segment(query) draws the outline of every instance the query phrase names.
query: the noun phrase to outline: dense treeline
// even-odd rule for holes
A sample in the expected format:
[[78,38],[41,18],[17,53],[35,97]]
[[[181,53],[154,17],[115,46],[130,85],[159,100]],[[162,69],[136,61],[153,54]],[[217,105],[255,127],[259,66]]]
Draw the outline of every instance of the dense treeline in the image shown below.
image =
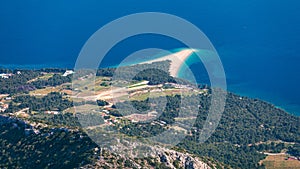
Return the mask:
[[280,140],[288,142],[300,142],[300,135],[299,131],[300,127],[299,118],[285,112],[268,103],[256,99],[252,99],[235,95],[231,93],[228,93],[225,110],[217,128],[210,138],[204,144],[197,143],[199,134],[207,117],[210,103],[210,99],[203,96],[200,100],[201,107],[199,110],[199,114],[195,124],[199,132],[194,132],[192,136],[187,137],[180,146],[194,153],[204,156],[209,156],[237,168],[259,168],[258,162],[266,156],[258,152],[279,152],[286,148],[283,144],[262,144],[258,146],[254,146],[255,143]]
[[[299,131],[300,127],[300,118],[287,113],[280,109],[266,102],[255,99],[252,99],[244,97],[242,98],[229,92],[227,99],[225,109],[223,116],[215,133],[212,135],[211,142],[226,141],[230,142],[234,144],[251,144],[256,143],[260,141],[264,142],[268,140],[280,140],[288,142],[300,142],[300,135]],[[207,109],[200,109],[200,115],[204,115],[207,114]],[[200,120],[198,123],[202,123]]]
[[[67,69],[59,69],[54,68],[52,69],[30,70],[18,70],[0,69],[0,73],[12,73],[13,75],[6,79],[7,78],[0,78],[0,94],[10,94],[12,95],[18,93],[27,93],[30,91],[43,88],[47,86],[55,86],[60,85],[64,83],[71,82],[72,78],[72,76],[70,75],[65,77],[60,75]],[[51,73],[55,73],[53,76],[48,79],[38,79],[31,82],[28,82],[40,76],[42,72]]]
[[[211,99],[210,96],[199,95],[198,97],[192,96],[185,97],[187,103],[194,105],[199,105],[199,111],[198,116],[194,125],[196,132],[193,129],[192,135],[185,138],[179,146],[193,153],[203,156],[208,156],[237,168],[263,168],[263,166],[259,166],[258,162],[266,156],[259,152],[280,152],[284,149],[288,148],[290,153],[295,155],[299,152],[299,148],[300,136],[299,130],[300,128],[299,117],[294,116],[283,111],[268,103],[256,99],[252,99],[228,93],[227,100],[224,112],[217,128],[210,138],[204,143],[200,144],[198,138],[204,123],[207,117]],[[153,136],[162,132],[164,128],[154,125],[150,125],[149,123],[143,124],[136,123],[125,126],[122,131],[130,135],[145,137]],[[179,96],[168,97],[168,101],[162,114],[158,119],[164,121],[168,124],[173,124],[175,116],[178,116],[178,110],[181,100]],[[135,101],[131,103],[137,110],[144,111],[150,108],[146,101]],[[266,141],[277,141],[279,140],[289,142],[296,142],[295,146],[289,146],[289,149],[284,143],[273,143],[267,144]],[[184,105],[185,109],[192,105]],[[257,142],[262,144],[255,145]]]
[[39,122],[53,126],[60,126],[74,128],[80,127],[80,124],[77,117],[74,114],[70,113],[52,114],[44,114],[41,113],[33,115],[27,120],[29,120],[33,122]]
[[30,126],[21,121],[16,120],[13,122],[2,124],[0,130],[0,146],[1,150],[0,163],[1,168],[33,168],[76,168],[83,165],[88,164],[93,162],[94,156],[94,148],[98,146],[93,142],[90,139],[87,135],[79,131],[73,131],[62,128],[46,128],[40,129],[38,134],[26,132],[26,130],[31,128]]
[[98,100],[96,101],[98,106],[105,106],[110,104],[106,101],[104,100],[103,100]]
[[96,76],[113,77],[111,76],[113,76],[116,69],[117,68],[102,68],[98,70],[97,71]]
[[0,86],[1,86],[0,90],[0,94],[12,94],[10,95],[17,93],[27,93],[30,91],[35,89],[36,88],[34,85],[26,83],[30,80],[35,78],[39,76],[39,72],[37,71],[29,70],[25,70],[19,71],[22,73],[20,74],[16,74],[17,70],[14,71],[10,70],[3,70],[2,68],[1,72],[4,73],[14,73],[12,76],[6,79],[2,78],[0,78]]
[[63,73],[68,69],[60,68],[43,68],[39,70],[40,72],[53,73]]
[[175,83],[176,82],[173,77],[169,75],[170,74],[162,70],[158,69],[150,68],[151,69],[147,69],[140,72],[132,79],[135,80],[139,81],[143,80],[146,80],[150,82],[147,84],[152,85],[162,84],[164,83],[171,82]]
[[[112,75],[114,80],[127,80],[127,81],[131,80],[140,73],[147,71],[149,73],[151,73],[152,72],[146,70],[148,70],[149,69],[157,71],[158,70],[165,73],[163,74],[169,74],[169,71],[170,61],[162,61],[160,62],[156,62],[149,64],[139,64],[131,66],[121,67],[123,66],[114,69],[112,68],[108,69],[104,69],[105,71],[109,71],[109,73],[105,73]],[[100,69],[98,72],[99,75],[102,75],[99,73],[104,71]],[[147,74],[143,73],[144,76],[142,77],[147,76],[145,75]]]
[[259,153],[253,147],[243,146],[239,147],[232,145],[234,144],[226,143],[204,143],[200,144],[193,141],[184,141],[178,145],[182,148],[186,148],[189,151],[195,154],[212,157],[218,161],[228,164],[234,168],[250,169],[257,168],[264,168],[264,166],[259,166],[258,162],[266,157],[266,155]]
[[274,142],[270,142],[272,143],[262,143],[257,145],[253,145],[256,150],[260,152],[266,151],[272,153],[279,153],[284,149],[288,147],[283,143],[279,143],[277,144]]
[[135,136],[143,138],[151,137],[161,133],[165,131],[165,129],[161,126],[157,124],[155,125],[151,125],[148,123],[131,123],[127,125],[126,125],[121,128],[120,132],[126,134],[130,136]]
[[9,108],[5,111],[8,113],[16,112],[17,111],[25,108],[29,108],[31,112],[32,111],[42,111],[53,110],[62,111],[68,108],[73,106],[73,104],[70,100],[66,99],[63,98],[62,94],[56,92],[52,92],[47,95],[43,97],[42,98],[33,96],[25,95],[15,97],[11,103],[10,102]]
[[39,79],[30,83],[32,85],[39,89],[43,88],[47,86],[56,86],[60,85],[64,83],[70,83],[72,80],[72,76],[70,75],[66,76],[62,76],[59,74],[54,74],[53,76],[48,79]]
[[135,109],[139,111],[139,113],[142,113],[150,109],[150,105],[148,97],[146,100],[138,101],[135,100],[131,101],[125,101],[126,104],[131,104]]
[[167,96],[167,103],[164,110],[160,116],[159,116],[158,120],[165,122],[167,124],[173,124],[175,122],[175,118],[179,116],[179,110],[181,103],[181,97],[180,95],[176,95],[174,96]]
[[300,143],[298,143],[294,144],[294,145],[289,147],[288,149],[288,153],[291,155],[292,155],[296,157],[300,157]]

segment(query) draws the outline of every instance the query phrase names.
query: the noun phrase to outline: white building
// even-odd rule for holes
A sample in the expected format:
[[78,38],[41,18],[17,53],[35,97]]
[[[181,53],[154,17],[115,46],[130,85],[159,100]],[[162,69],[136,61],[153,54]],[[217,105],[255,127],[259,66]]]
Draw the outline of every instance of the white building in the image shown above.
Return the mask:
[[73,70],[66,70],[66,72],[61,76],[67,76],[72,74],[75,73]]
[[1,73],[0,76],[2,78],[6,79],[13,75],[13,74],[10,73],[10,74]]
[[57,111],[45,111],[46,114],[51,114],[56,115],[60,113]]

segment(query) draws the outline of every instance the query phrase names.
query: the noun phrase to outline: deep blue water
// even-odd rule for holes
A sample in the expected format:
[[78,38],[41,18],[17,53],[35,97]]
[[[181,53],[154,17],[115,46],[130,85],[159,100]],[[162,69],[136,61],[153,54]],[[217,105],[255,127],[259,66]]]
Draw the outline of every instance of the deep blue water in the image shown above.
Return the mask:
[[[112,0],[104,3],[98,0],[81,1],[71,0],[59,0],[43,1],[29,0],[25,1],[19,0],[0,1],[0,64],[4,67],[21,67],[25,68],[54,67],[73,67],[82,46],[91,35],[102,26],[112,20],[131,13],[152,11],[170,13],[186,19],[198,26],[209,38],[215,46],[221,58],[226,72],[229,91],[236,92],[240,94],[263,99],[283,108],[292,113],[300,115],[300,69],[299,65],[300,41],[300,1],[294,0],[267,0],[263,1],[257,0],[241,1],[237,0],[225,1],[214,0],[204,1],[166,1],[156,0],[145,2],[131,0],[123,1]],[[113,48],[107,56],[102,66],[114,65],[118,63],[129,54],[137,50],[150,47],[155,47],[167,50],[184,47],[181,43],[172,39],[156,35],[141,35],[123,41]],[[191,68],[197,71],[200,81],[202,73],[196,64]]]

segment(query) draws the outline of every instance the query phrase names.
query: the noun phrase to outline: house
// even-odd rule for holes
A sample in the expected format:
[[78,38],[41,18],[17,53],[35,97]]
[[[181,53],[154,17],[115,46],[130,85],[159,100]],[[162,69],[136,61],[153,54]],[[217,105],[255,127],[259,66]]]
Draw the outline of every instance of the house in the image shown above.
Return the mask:
[[5,100],[12,100],[12,98],[10,97],[6,97]]
[[111,113],[107,110],[101,110],[105,113],[108,114]]
[[46,114],[51,114],[56,115],[60,113],[57,111],[45,111]]
[[6,79],[12,76],[14,74],[9,73],[9,74],[2,73],[1,72],[0,77]]
[[67,76],[72,74],[75,73],[74,71],[70,70],[66,70],[66,71],[62,76],[66,77]]

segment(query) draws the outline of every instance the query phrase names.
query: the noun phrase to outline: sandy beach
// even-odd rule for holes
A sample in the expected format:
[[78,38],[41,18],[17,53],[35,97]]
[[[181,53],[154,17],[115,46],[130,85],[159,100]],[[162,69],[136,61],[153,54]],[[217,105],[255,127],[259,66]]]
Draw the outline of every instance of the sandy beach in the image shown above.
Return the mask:
[[184,49],[186,50],[179,51],[179,52],[168,55],[167,55],[163,57],[148,61],[139,63],[139,64],[143,64],[156,62],[161,61],[170,60],[171,62],[169,71],[171,76],[176,77],[177,77],[179,69],[188,57],[194,52],[195,52],[195,49]]
[[[154,88],[159,86],[153,86],[145,85],[149,82],[147,81],[143,81],[143,82],[135,84],[126,88],[114,88],[114,87],[107,90],[102,91],[99,94],[91,96],[75,96],[77,97],[88,100],[98,100],[96,99],[111,100],[114,96],[114,98],[123,96],[127,95],[129,91],[140,90],[146,88]],[[164,61],[168,60],[171,61],[169,71],[171,76],[176,77],[178,76],[178,72],[180,68],[184,63],[187,58],[194,52],[195,52],[195,49],[185,49],[178,52],[167,55],[160,58],[154,59],[152,60],[139,63],[140,64],[149,64],[155,62]]]

